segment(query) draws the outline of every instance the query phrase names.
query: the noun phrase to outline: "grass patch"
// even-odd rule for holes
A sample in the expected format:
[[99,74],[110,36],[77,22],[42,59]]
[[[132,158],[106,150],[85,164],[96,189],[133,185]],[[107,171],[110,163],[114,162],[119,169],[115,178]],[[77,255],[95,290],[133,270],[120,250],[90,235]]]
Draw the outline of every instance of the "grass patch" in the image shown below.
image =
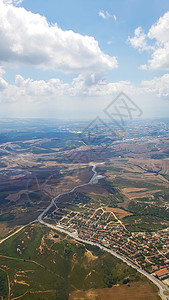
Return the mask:
[[[35,294],[27,294],[21,299],[68,299],[70,293],[75,290],[87,290],[93,288],[100,288],[110,287],[116,284],[124,284],[126,277],[132,282],[136,280],[140,280],[140,275],[123,263],[111,255],[102,251],[97,247],[92,246],[79,243],[64,235],[39,225],[31,225],[6,241],[0,247],[0,260],[1,266],[6,266],[9,277],[12,284],[12,292],[14,297],[18,297],[31,290]],[[42,292],[36,295],[37,290]],[[48,294],[45,291],[53,291]],[[88,256],[86,253],[92,253]]]

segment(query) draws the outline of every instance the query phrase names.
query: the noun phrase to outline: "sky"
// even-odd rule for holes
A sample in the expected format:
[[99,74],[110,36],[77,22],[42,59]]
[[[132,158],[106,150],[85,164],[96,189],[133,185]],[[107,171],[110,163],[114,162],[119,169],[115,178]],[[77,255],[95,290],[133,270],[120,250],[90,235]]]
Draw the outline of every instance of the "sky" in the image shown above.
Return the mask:
[[38,0],[34,1],[26,0],[0,0],[0,118],[48,118],[71,119],[89,119],[97,117],[106,117],[106,109],[122,91],[129,97],[137,108],[142,111],[142,118],[169,117],[169,0],[152,0],[148,1],[128,0],[64,0],[60,1],[52,0]]

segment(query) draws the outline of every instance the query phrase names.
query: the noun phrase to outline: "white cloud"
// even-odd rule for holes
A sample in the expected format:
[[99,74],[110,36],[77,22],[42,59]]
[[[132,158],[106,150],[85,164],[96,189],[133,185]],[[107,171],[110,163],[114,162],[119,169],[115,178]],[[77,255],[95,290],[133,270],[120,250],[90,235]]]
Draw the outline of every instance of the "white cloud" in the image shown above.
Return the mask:
[[141,27],[138,27],[135,31],[134,37],[133,38],[129,37],[128,40],[132,46],[140,51],[147,51],[151,50],[152,52],[151,57],[148,61],[147,65],[144,65],[140,68],[145,69],[158,69],[169,70],[169,12],[166,12],[156,23],[152,25],[147,34],[144,33]]
[[117,19],[116,15],[113,15],[113,16],[115,23],[117,20]]
[[128,90],[131,88],[132,84],[128,81],[110,82],[110,83],[106,81],[104,77],[102,77],[98,74],[92,74],[88,75],[80,75],[72,81],[72,90],[74,93],[74,95],[78,95],[97,96],[107,96],[119,92],[123,90]]
[[8,4],[12,4],[17,6],[21,4],[23,1],[24,0],[1,0],[4,2],[2,3]]
[[54,95],[58,95],[61,96],[66,95],[69,91],[70,93],[70,88],[69,84],[64,83],[59,79],[50,79],[50,80],[46,82],[45,80],[33,81],[32,79],[28,78],[29,79],[24,79],[21,75],[17,75],[16,78],[15,83],[17,88],[21,90],[22,94],[26,95],[24,96],[40,97],[38,96],[46,97],[46,96],[50,97]]
[[117,19],[116,15],[112,15],[107,11],[100,10],[98,14],[99,16],[106,20],[106,19],[113,18],[115,23],[117,21]]
[[149,31],[148,34],[149,39],[154,40],[154,38],[157,42],[156,43],[156,48],[154,52],[153,53],[151,60],[149,60],[149,65],[151,69],[162,69],[169,70],[169,12],[167,12],[160,18],[156,24],[152,25],[152,26]]
[[0,66],[0,90],[7,88],[8,84],[3,78],[3,76],[5,73],[5,72]]
[[128,41],[132,46],[133,48],[138,49],[141,53],[141,51],[152,50],[154,49],[153,46],[149,46],[147,43],[147,35],[146,35],[141,27],[137,27],[139,28],[136,28],[134,32],[134,36],[133,38],[129,37],[128,36]]
[[110,16],[108,12],[103,13],[105,12],[103,11],[99,11],[99,13],[98,13],[100,17],[102,17],[104,19],[108,19]]
[[146,64],[142,65],[140,65],[139,69],[143,70],[147,70],[148,69]]
[[3,77],[4,71],[0,68],[0,99],[1,105],[0,116],[23,117],[45,117],[49,116],[63,118],[77,117],[88,118],[93,115],[94,118],[97,113],[101,113],[105,108],[120,92],[124,91],[143,111],[144,117],[164,116],[168,116],[169,105],[169,101],[162,101],[165,100],[169,100],[169,75],[168,73],[160,77],[156,77],[152,80],[142,81],[139,86],[135,86],[129,81],[108,82],[104,77],[97,73],[89,74],[81,74],[77,77],[73,79],[71,83],[65,83],[59,79],[53,78],[47,81],[43,80],[34,80],[30,78],[25,79],[20,75],[16,76],[15,84],[7,84],[2,77]]
[[[49,111],[53,117],[56,113],[60,118],[60,115],[70,117],[70,112],[77,116],[87,117],[91,113],[101,112],[120,92],[124,91],[143,111],[143,112],[147,117],[154,116],[154,109],[156,109],[156,116],[167,115],[169,107],[169,101],[164,101],[162,99],[169,100],[169,73],[161,77],[157,77],[152,80],[143,81],[139,86],[135,86],[129,81],[108,82],[104,77],[97,73],[89,74],[81,74],[77,77],[73,79],[71,83],[66,83],[57,78],[53,78],[47,81],[43,80],[33,80],[30,78],[25,79],[20,75],[16,76],[15,84],[2,83],[3,70],[1,70],[0,79],[0,95],[1,109],[0,114],[1,116],[6,115],[9,111],[11,116],[23,116],[23,114],[30,117],[35,116],[47,116]],[[27,108],[32,108],[30,113]],[[5,113],[3,110],[4,107]]]
[[31,65],[45,69],[52,69],[64,72],[80,72],[93,71],[91,72],[103,71],[116,68],[118,64],[116,57],[112,57],[103,53],[94,37],[81,35],[70,30],[65,31],[59,28],[57,24],[51,25],[47,22],[46,18],[38,14],[26,11],[23,7],[15,7],[12,5],[6,5],[0,0],[0,38],[1,42],[0,53],[0,63],[4,65],[9,64],[26,64]]
[[164,98],[169,96],[169,74],[167,73],[160,77],[155,77],[154,79],[145,81],[142,81],[142,84],[146,91],[146,92],[151,93],[157,94],[160,97],[164,97]]
[[[54,101],[59,97],[67,96],[69,97],[85,96],[89,97],[98,96],[110,96],[115,94],[124,90],[127,92],[133,93],[135,89],[129,81],[112,82],[108,83],[102,74],[98,73],[81,74],[77,77],[73,79],[71,83],[65,83],[57,78],[53,78],[47,81],[43,80],[33,80],[30,78],[24,79],[21,75],[17,75],[15,80],[15,84],[11,85],[4,84],[3,89],[1,92],[1,98],[4,102],[8,101],[17,102],[17,101],[32,102]],[[0,75],[0,83],[2,79]]]
[[16,75],[15,86],[22,91],[22,94],[34,96],[52,96],[58,95],[60,96],[67,95],[71,97],[74,96],[80,96],[84,95],[91,96],[102,96],[111,95],[118,92],[125,91],[130,94],[155,94],[160,97],[164,97],[169,96],[169,74],[167,73],[160,77],[156,77],[151,80],[142,81],[140,86],[135,86],[129,81],[125,80],[114,82],[107,82],[103,74],[93,73],[94,74],[81,74],[77,77],[73,79],[71,83],[65,83],[57,78],[50,79],[49,81],[40,80],[38,81],[33,81],[31,78],[25,79],[20,75]]

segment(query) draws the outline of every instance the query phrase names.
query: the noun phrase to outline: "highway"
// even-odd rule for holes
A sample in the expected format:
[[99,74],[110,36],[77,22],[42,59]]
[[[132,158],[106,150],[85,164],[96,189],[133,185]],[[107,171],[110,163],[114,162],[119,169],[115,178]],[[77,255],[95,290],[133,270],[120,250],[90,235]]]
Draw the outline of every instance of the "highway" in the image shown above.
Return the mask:
[[68,194],[74,192],[77,188],[89,185],[90,184],[95,180],[98,179],[102,178],[98,175],[97,177],[97,173],[95,169],[96,168],[95,164],[92,168],[93,173],[94,173],[92,177],[89,181],[88,183],[83,184],[76,186],[68,192],[62,193],[53,198],[49,206],[42,212],[38,218],[38,221],[42,224],[50,228],[62,232],[60,233],[64,233],[80,242],[87,244],[88,244],[99,247],[100,249],[109,253],[121,260],[129,266],[131,267],[146,277],[157,286],[159,290],[159,294],[162,300],[169,300],[169,295],[165,295],[165,293],[169,293],[169,287],[168,287],[155,277],[137,266],[128,260],[124,257],[114,251],[103,246],[97,243],[92,242],[88,240],[84,240],[78,237],[78,235],[74,233],[72,233],[66,230],[60,226],[49,224],[43,220],[44,215],[45,215],[54,204],[55,202],[60,196]]

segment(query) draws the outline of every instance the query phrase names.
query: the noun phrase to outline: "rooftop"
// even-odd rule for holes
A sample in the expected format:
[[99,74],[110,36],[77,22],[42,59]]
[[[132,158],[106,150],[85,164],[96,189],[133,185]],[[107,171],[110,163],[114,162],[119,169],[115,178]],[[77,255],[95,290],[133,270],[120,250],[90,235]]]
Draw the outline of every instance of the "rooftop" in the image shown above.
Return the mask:
[[169,273],[168,269],[166,268],[162,268],[164,269],[161,269],[155,272],[156,275],[160,277],[161,276]]

